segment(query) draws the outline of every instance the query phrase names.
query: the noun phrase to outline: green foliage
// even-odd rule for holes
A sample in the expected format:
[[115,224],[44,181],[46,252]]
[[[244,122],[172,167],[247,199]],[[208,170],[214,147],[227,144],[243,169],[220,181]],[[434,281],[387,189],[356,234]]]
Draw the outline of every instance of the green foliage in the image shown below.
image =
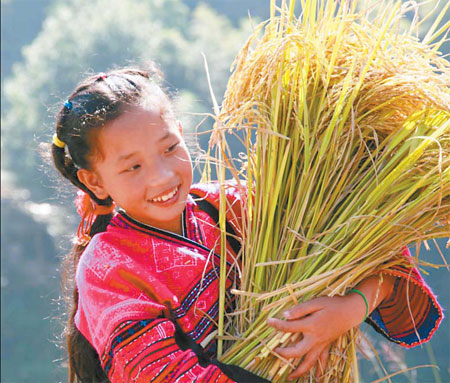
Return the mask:
[[21,51],[23,46],[29,44],[40,30],[42,22],[44,18],[45,10],[52,0],[48,0],[30,1],[26,2],[26,11],[24,11],[23,1],[13,0],[1,0],[1,76],[2,80],[11,73],[11,67],[14,62],[21,60]]
[[268,18],[270,13],[269,10],[269,1],[261,0],[225,0],[227,1],[219,0],[185,0],[184,3],[193,8],[199,4],[206,4],[210,7],[216,10],[219,14],[227,16],[233,24],[238,25],[242,18],[248,18],[249,13],[252,18],[259,18],[260,20],[264,20]]
[[[246,21],[241,23],[240,28],[234,28],[228,19],[215,13],[212,9],[205,5],[199,5],[193,12],[192,19],[187,31],[187,35],[191,43],[187,48],[184,57],[189,71],[186,75],[186,79],[192,86],[192,90],[197,93],[202,95],[205,99],[209,99],[209,93],[208,84],[206,80],[203,58],[197,52],[203,52],[206,56],[210,70],[211,82],[213,86],[216,97],[221,99],[225,91],[226,82],[230,74],[230,69],[234,56],[230,57],[230,52],[236,52],[243,45],[250,32],[250,24]],[[194,53],[189,54],[188,50]],[[198,81],[198,79],[203,79],[203,81]]]
[[49,141],[52,131],[53,117],[77,82],[90,72],[106,71],[108,68],[153,60],[158,64],[166,75],[167,85],[172,91],[191,92],[198,101],[196,112],[208,110],[209,96],[201,53],[205,52],[208,58],[214,87],[222,94],[229,74],[229,68],[237,51],[249,32],[249,26],[234,27],[228,20],[204,5],[191,12],[180,0],[160,1],[128,0],[79,0],[70,3],[58,2],[52,7],[40,33],[32,43],[23,50],[24,61],[14,65],[12,77],[5,81],[6,110],[3,116],[3,166],[16,175],[18,185],[30,189],[34,199],[46,198],[53,193],[48,187],[50,180],[38,172],[42,163],[38,149],[39,141]]

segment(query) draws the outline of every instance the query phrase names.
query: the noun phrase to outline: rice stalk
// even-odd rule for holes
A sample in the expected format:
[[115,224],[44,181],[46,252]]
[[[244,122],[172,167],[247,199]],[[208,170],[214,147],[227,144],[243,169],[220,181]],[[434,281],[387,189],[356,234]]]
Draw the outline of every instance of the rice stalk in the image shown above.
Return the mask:
[[[370,275],[396,265],[411,266],[400,253],[404,245],[450,235],[450,64],[436,51],[449,31],[435,22],[424,43],[398,28],[404,11],[400,2],[386,1],[378,9],[378,14],[369,16],[368,11],[357,11],[357,1],[301,0],[302,14],[297,18],[294,14],[294,2],[271,3],[271,18],[257,27],[236,58],[234,68],[212,137],[210,150],[215,149],[221,188],[220,225],[222,232],[222,250],[225,246],[226,186],[225,175],[228,170],[246,197],[240,201],[244,217],[241,225],[242,245],[239,267],[241,278],[239,287],[234,290],[237,300],[237,313],[227,316],[222,309],[219,324],[219,349],[226,329],[234,339],[221,357],[225,362],[239,365],[275,382],[284,382],[292,367],[298,364],[298,360],[283,361],[272,350],[292,342],[292,336],[282,336],[266,325],[267,318],[278,315],[285,308],[321,295],[341,295]],[[323,382],[355,382],[359,380],[355,353],[357,329],[335,341]],[[239,138],[245,163],[234,161],[226,138],[227,132]],[[315,378],[311,375],[298,380],[312,382]],[[224,261],[221,273],[223,279],[226,272]],[[221,296],[225,296],[223,282]]]

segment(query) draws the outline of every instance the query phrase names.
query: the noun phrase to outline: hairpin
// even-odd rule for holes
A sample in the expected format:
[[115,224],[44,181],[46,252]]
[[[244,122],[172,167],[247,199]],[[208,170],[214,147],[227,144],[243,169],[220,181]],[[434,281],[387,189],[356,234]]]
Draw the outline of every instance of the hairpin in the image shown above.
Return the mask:
[[72,110],[73,105],[71,101],[67,100],[64,102],[64,106],[67,110],[71,111],[69,110]]

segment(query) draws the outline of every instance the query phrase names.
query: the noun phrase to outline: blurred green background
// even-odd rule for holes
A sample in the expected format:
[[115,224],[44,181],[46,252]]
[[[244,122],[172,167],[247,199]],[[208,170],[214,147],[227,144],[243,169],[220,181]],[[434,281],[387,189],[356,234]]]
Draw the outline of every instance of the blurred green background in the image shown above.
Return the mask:
[[[212,109],[201,52],[206,55],[216,96],[220,102],[230,73],[229,69],[235,55],[251,32],[251,25],[269,17],[269,0],[71,0],[1,0],[1,155],[2,194],[1,204],[1,381],[5,383],[41,383],[66,381],[65,355],[59,335],[63,327],[64,307],[60,298],[59,262],[63,254],[69,250],[78,221],[72,203],[75,190],[57,177],[42,155],[53,133],[54,115],[78,81],[87,74],[151,59],[156,62],[166,75],[165,85],[172,95],[179,115],[189,134],[205,149],[209,135],[192,135],[203,117],[188,112],[210,113]],[[427,346],[407,350],[386,341],[367,327],[362,328],[381,359],[380,365],[374,352],[365,346],[364,355],[360,353],[362,382],[371,382],[391,373],[410,367],[433,364],[440,368],[417,368],[393,377],[391,382],[450,382],[450,335],[448,318]],[[444,268],[425,268],[425,279],[433,288],[444,308],[450,307],[449,271]],[[436,264],[444,263],[435,245],[431,243],[429,252],[422,247],[421,258]],[[422,16],[433,8],[442,9],[446,2],[431,0],[420,10]],[[449,251],[445,247],[446,239],[437,243],[448,260]],[[415,12],[407,12],[404,22],[407,27]],[[450,54],[450,44],[446,43],[441,50],[445,54]],[[198,130],[207,130],[212,124],[208,120]],[[431,18],[418,33],[423,34],[431,23]],[[448,11],[444,19],[450,18]]]

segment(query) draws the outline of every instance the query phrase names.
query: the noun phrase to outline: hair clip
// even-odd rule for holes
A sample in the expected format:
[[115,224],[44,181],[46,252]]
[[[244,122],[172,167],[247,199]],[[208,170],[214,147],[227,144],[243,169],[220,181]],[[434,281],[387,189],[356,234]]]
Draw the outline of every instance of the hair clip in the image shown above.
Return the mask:
[[64,142],[59,139],[56,133],[53,136],[53,137],[52,141],[54,145],[62,149],[64,149],[66,145]]
[[72,110],[72,106],[73,106],[72,102],[68,100],[67,99],[64,103],[64,107],[68,110],[70,110],[68,111]]

